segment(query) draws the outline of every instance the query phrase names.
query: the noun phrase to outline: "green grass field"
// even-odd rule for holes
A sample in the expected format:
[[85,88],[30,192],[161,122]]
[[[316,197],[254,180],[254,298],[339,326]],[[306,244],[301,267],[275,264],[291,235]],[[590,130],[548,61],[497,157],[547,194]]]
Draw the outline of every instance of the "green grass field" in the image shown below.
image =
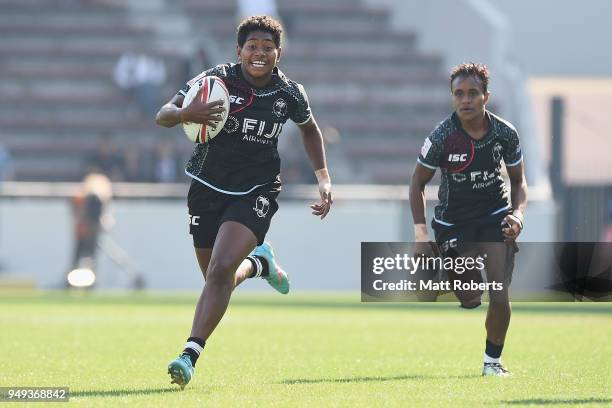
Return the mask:
[[484,338],[484,310],[460,311],[455,304],[359,304],[359,295],[270,295],[237,293],[222,323],[208,343],[193,380],[183,392],[170,385],[166,370],[167,363],[179,353],[189,332],[196,294],[81,294],[0,292],[0,386],[70,386],[70,406],[92,407],[126,405],[131,407],[274,406],[365,406],[471,406],[612,406],[612,304],[558,304],[516,303],[503,360],[514,374],[513,378],[480,378]]

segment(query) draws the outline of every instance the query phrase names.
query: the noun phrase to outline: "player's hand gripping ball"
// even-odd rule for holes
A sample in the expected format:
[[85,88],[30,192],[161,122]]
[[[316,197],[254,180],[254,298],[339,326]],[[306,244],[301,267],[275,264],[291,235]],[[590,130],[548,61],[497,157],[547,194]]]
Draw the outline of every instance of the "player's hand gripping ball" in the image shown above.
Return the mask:
[[[217,136],[222,129],[228,117],[228,113],[230,108],[229,93],[225,85],[221,79],[215,76],[206,76],[196,81],[191,87],[184,98],[183,107],[193,111],[191,116],[200,114],[202,123],[188,122],[183,122],[183,129],[189,140],[196,143],[205,143]],[[206,119],[210,117],[215,117],[220,120]],[[223,112],[219,112],[219,108],[223,108]],[[220,103],[215,104],[216,100]]]

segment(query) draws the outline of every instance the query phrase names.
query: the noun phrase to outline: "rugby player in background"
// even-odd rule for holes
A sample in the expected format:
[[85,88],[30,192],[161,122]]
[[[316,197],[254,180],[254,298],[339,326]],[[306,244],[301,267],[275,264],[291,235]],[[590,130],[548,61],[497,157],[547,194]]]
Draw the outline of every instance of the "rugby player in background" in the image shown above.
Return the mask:
[[[454,68],[449,76],[454,112],[439,124],[425,140],[413,174],[410,186],[410,203],[415,226],[415,239],[417,243],[430,241],[426,225],[424,189],[439,166],[441,173],[441,183],[438,195],[439,200],[432,222],[436,242],[443,256],[458,256],[470,253],[486,254],[485,266],[487,282],[503,282],[503,290],[489,290],[489,303],[486,321],[486,343],[482,376],[506,376],[510,374],[500,362],[510,320],[511,312],[508,291],[514,265],[515,241],[523,229],[523,218],[527,197],[527,186],[524,174],[523,158],[517,131],[512,124],[486,110],[485,106],[489,98],[489,72],[485,65],[467,62]],[[470,309],[480,306],[482,291],[455,291],[462,307]],[[505,165],[510,181],[510,194],[502,176],[502,160]],[[460,278],[454,271],[448,271],[449,277]],[[473,275],[476,280],[481,277]]]
[[189,106],[181,106],[187,91],[201,77],[213,75],[222,79],[230,93],[230,113],[222,131],[208,143],[196,145],[185,171],[192,180],[188,196],[190,227],[197,259],[206,282],[196,308],[191,333],[181,355],[169,364],[168,371],[173,381],[183,388],[191,380],[197,360],[207,341],[227,309],[231,294],[235,287],[247,278],[262,277],[279,292],[286,293],[290,290],[287,274],[277,265],[271,245],[264,241],[272,217],[278,209],[277,198],[281,188],[280,171],[280,160],[277,149],[279,135],[285,122],[290,118],[300,128],[305,149],[319,182],[320,202],[311,205],[312,213],[322,219],[328,214],[332,203],[330,175],[327,170],[323,139],[310,108],[306,94],[302,86],[286,77],[276,66],[281,56],[282,27],[279,22],[267,16],[254,16],[241,21],[237,31],[237,50],[238,62],[219,65],[202,73],[188,82],[157,114],[156,121],[160,126],[171,127],[183,122],[201,123],[214,126],[222,110],[218,102],[202,103],[198,95]]

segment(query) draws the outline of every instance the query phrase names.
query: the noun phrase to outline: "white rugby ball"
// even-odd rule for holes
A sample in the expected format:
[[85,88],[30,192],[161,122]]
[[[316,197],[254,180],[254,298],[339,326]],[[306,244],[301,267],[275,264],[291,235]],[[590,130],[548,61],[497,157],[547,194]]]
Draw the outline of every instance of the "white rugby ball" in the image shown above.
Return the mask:
[[221,79],[215,76],[206,76],[195,81],[188,91],[183,102],[183,106],[185,107],[191,104],[197,93],[200,88],[205,88],[201,94],[201,103],[207,103],[219,100],[223,102],[222,106],[224,111],[221,115],[221,119],[214,128],[210,125],[187,122],[183,122],[183,129],[189,140],[196,143],[205,143],[214,138],[223,128],[227,119],[230,107],[229,97],[229,93],[225,85]]

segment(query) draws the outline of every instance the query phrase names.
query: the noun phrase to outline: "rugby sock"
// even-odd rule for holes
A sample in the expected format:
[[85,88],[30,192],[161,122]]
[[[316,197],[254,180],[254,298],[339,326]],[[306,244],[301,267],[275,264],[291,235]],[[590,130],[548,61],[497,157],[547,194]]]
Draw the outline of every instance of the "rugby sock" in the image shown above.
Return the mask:
[[486,339],[486,346],[484,356],[484,363],[501,363],[501,356],[504,345],[497,345],[493,343]]
[[184,355],[188,355],[192,363],[192,366],[195,367],[197,361],[205,345],[205,341],[199,338],[195,337],[189,337],[186,344],[182,354]]
[[248,256],[247,259],[251,262],[253,266],[253,270],[248,278],[260,277],[264,277],[269,275],[268,267],[268,263],[266,259],[260,256]]

